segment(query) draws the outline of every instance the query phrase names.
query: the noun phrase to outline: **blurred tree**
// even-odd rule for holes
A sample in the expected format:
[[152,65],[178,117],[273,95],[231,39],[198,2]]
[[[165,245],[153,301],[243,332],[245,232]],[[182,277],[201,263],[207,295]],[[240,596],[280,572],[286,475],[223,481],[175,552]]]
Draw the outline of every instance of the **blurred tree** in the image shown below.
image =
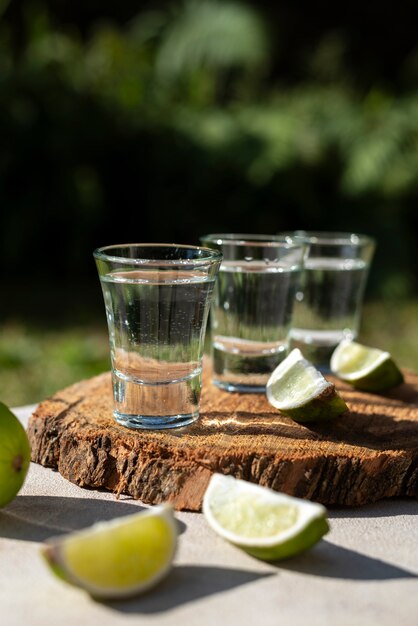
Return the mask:
[[196,242],[201,233],[217,230],[267,232],[298,228],[354,230],[369,232],[379,240],[372,278],[373,293],[398,298],[418,291],[418,278],[413,271],[418,255],[414,239],[417,228],[416,205],[418,198],[418,95],[416,88],[418,49],[413,34],[413,17],[418,11],[413,2],[397,7],[396,19],[373,0],[366,6],[357,1],[343,8],[343,17],[331,2],[244,3],[231,0],[187,0],[179,3],[145,2],[138,11],[137,3],[41,1],[0,1],[0,251],[2,280],[14,283],[27,275],[27,255],[34,254],[29,283],[56,282],[58,277],[68,280],[95,280],[91,251],[97,245],[130,239]]

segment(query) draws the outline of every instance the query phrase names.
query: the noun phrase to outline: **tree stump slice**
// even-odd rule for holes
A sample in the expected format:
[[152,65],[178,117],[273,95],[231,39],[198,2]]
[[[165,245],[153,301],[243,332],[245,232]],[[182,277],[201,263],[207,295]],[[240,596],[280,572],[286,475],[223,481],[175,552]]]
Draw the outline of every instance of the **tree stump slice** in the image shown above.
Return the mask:
[[228,474],[296,496],[331,505],[362,505],[388,497],[401,496],[418,497],[418,374],[405,371],[405,383],[384,396],[357,391],[348,385],[330,377],[348,404],[349,411],[331,422],[302,425],[282,415],[268,403],[263,394],[240,394],[221,391],[210,383],[210,365],[206,363],[204,369],[200,419],[191,426],[164,431],[131,430],[117,424],[112,416],[112,397],[110,372],[75,384],[41,403],[31,417],[28,428],[33,461],[58,470],[63,477],[82,487],[107,489],[119,494],[123,493],[150,504],[169,502],[178,510],[199,511],[208,481],[213,472]]

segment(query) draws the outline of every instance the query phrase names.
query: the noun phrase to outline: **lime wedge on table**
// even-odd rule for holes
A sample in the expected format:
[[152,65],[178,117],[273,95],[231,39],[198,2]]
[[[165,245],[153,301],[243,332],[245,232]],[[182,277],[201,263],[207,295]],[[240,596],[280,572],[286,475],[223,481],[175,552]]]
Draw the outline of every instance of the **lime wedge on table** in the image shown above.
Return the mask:
[[325,379],[322,375],[310,362],[305,359],[299,349],[294,349],[277,367],[270,376],[266,388],[267,397],[270,403],[284,414],[300,422],[309,422],[326,420],[334,418],[347,410],[347,406],[336,390],[334,385]]
[[326,510],[322,505],[292,497],[252,483],[219,474],[213,474],[203,499],[203,513],[210,526],[223,538],[254,556],[264,560],[276,560],[286,558],[301,552],[313,546],[329,529],[326,517]]
[[402,373],[397,366],[389,353],[375,348],[371,348],[355,342],[347,340],[343,340],[336,348],[331,358],[331,371],[341,379],[350,383],[357,388],[368,391],[383,391],[402,383],[404,379]]
[[84,589],[94,596],[104,598],[119,598],[135,595],[153,586],[168,573],[174,556],[177,540],[177,525],[170,507],[161,505],[121,518],[95,524],[89,528],[52,540],[42,547],[42,553],[52,570],[61,578]]

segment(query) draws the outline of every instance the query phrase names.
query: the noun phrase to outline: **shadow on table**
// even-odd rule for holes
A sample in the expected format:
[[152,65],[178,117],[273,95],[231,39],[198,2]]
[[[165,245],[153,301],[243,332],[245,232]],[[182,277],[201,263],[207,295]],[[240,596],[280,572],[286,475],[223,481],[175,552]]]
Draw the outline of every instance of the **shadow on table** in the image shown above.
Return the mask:
[[[137,504],[130,504],[123,501],[49,496],[30,496],[22,495],[16,497],[14,501],[4,509],[0,511],[0,537],[10,538],[27,541],[35,541],[40,542],[52,537],[89,526],[99,521],[105,521],[139,512],[146,508]],[[186,525],[178,520],[180,534],[185,531]]]
[[418,578],[414,573],[376,558],[370,557],[351,549],[344,548],[323,540],[315,549],[293,558],[276,564],[278,569],[301,573],[307,575],[323,577],[365,581],[366,580],[384,580]]
[[195,601],[204,597],[224,592],[245,584],[276,575],[274,572],[261,573],[259,572],[214,566],[186,565],[179,565],[174,567],[168,577],[155,589],[156,593],[152,590],[143,596],[129,600],[109,602],[97,601],[113,610],[123,613],[152,614],[168,611],[181,605]]
[[328,507],[328,517],[331,519],[355,519],[374,518],[404,516],[414,516],[418,515],[418,501],[412,498],[409,499],[389,498],[374,503],[357,507]]
[[[126,601],[103,603],[111,609],[123,613],[151,614],[164,612],[186,603],[211,595],[232,589],[241,585],[251,583],[257,580],[276,575],[271,571],[266,573],[208,566],[176,566],[168,577],[158,588],[158,600],[152,591],[138,598]],[[286,571],[304,575],[347,580],[369,581],[418,578],[414,574],[402,568],[348,549],[337,546],[327,541],[323,541],[315,549],[286,561],[282,561],[270,565],[277,568],[277,572]]]

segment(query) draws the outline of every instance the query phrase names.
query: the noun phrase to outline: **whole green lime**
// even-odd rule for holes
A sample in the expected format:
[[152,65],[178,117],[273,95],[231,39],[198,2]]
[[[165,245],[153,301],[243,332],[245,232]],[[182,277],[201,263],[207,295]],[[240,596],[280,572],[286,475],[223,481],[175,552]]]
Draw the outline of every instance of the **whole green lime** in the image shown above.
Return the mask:
[[17,495],[23,484],[29,467],[31,453],[28,437],[24,428],[16,416],[11,412],[7,406],[0,402],[0,508],[7,504]]

